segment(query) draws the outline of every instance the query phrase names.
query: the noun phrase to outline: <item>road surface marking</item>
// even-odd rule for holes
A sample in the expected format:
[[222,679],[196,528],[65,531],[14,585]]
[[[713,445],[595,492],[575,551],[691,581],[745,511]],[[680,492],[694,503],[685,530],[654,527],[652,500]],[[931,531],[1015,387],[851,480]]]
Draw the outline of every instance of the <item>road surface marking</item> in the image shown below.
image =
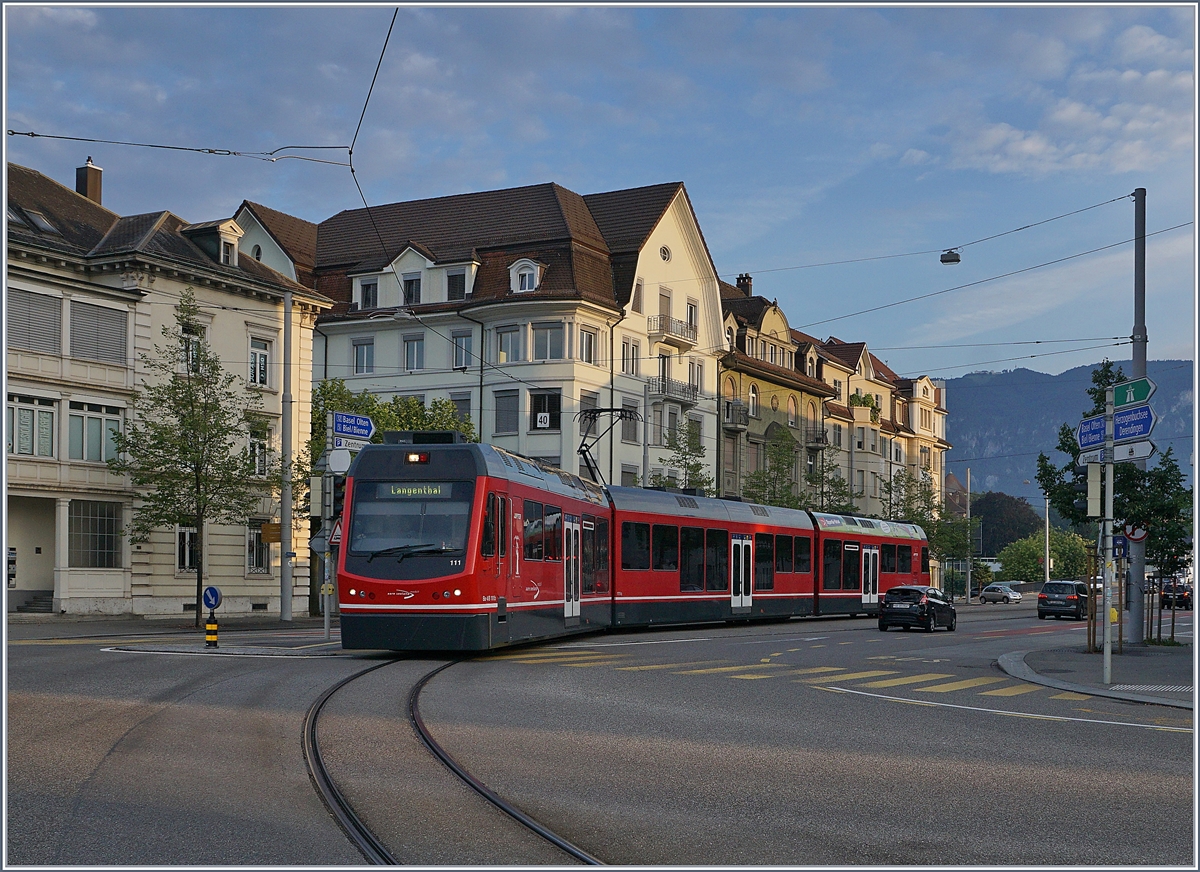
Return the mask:
[[675,674],[689,675],[698,674],[715,674],[754,669],[759,669],[765,666],[775,666],[780,664],[747,664],[743,665],[687,670]]
[[1009,680],[1005,678],[991,677],[993,678],[984,678],[966,679],[950,683],[915,689],[920,692],[930,692],[943,693],[972,688],[988,684],[996,683]]
[[1050,698],[1055,699],[1074,700],[1078,701],[1091,699],[1089,695],[1080,694],[1072,692],[1064,692],[1052,696]]
[[[894,675],[896,670],[870,670],[834,676],[832,677],[839,681],[878,677],[884,675]],[[818,676],[804,679],[796,679],[801,682],[826,681],[832,676]]]
[[859,686],[874,688],[883,688],[943,679],[951,676],[950,674],[938,673],[924,673],[926,674],[915,675],[870,682]]
[[1006,696],[1013,696],[1035,691],[1040,689],[1042,685],[1028,684],[1019,684],[1011,686],[988,691],[984,691],[979,695]]
[[698,666],[707,663],[720,662],[722,661],[697,661],[693,662],[657,664],[634,666],[617,667],[617,671],[643,671],[675,668],[691,666]]

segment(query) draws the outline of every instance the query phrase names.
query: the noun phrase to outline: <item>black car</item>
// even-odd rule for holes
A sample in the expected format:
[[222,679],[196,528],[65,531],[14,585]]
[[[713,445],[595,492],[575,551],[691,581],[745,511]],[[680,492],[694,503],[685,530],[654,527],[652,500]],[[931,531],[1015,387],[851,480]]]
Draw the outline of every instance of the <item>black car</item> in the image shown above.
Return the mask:
[[1088,585],[1082,582],[1066,581],[1050,581],[1045,583],[1037,596],[1038,619],[1044,619],[1048,616],[1060,617],[1067,616],[1081,621],[1088,615]]
[[1176,608],[1191,609],[1193,604],[1193,589],[1191,584],[1180,582],[1165,582],[1161,592],[1161,603],[1163,608],[1171,609]]
[[954,606],[939,588],[920,585],[902,585],[887,590],[880,605],[879,630],[885,631],[892,626],[899,626],[906,630],[910,627],[920,627],[931,633],[939,625],[953,632],[956,628],[956,612]]

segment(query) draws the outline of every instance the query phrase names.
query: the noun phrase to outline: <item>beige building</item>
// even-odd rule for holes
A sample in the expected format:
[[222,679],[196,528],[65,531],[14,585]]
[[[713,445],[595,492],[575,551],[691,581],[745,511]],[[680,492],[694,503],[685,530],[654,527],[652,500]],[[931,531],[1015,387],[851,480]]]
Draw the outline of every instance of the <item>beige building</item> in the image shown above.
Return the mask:
[[[167,211],[121,217],[101,205],[101,170],[89,162],[77,172],[76,191],[24,166],[8,165],[7,266],[6,542],[10,559],[8,608],[74,614],[122,614],[177,616],[195,607],[194,543],[203,535],[207,550],[204,581],[223,589],[223,613],[280,612],[280,546],[263,542],[262,523],[280,518],[279,502],[265,499],[245,524],[158,530],[147,543],[132,544],[123,531],[138,498],[126,479],[107,470],[114,448],[110,433],[123,430],[131,414],[130,397],[146,376],[141,357],[163,343],[162,326],[173,325],[181,294],[190,287],[199,304],[207,340],[222,361],[261,394],[270,425],[268,433],[245,436],[253,452],[281,451],[283,366],[292,367],[293,452],[309,432],[313,329],[328,300],[240,249],[246,231],[233,219],[191,225]],[[286,290],[293,293],[291,360],[283,360],[283,298]],[[307,550],[301,548],[293,606],[307,607]]]

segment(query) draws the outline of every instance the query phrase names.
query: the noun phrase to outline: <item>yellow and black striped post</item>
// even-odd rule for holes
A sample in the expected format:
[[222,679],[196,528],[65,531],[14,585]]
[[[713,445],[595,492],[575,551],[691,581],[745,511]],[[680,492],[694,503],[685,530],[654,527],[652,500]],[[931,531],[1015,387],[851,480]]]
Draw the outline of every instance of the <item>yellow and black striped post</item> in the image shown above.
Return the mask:
[[210,613],[206,621],[206,648],[218,648],[218,622],[213,611],[210,608]]

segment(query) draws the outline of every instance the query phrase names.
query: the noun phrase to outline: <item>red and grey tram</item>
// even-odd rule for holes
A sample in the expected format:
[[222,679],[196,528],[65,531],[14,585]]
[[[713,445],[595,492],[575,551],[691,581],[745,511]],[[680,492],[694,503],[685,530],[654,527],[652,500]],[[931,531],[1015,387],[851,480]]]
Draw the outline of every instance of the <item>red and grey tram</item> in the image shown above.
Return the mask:
[[928,547],[922,529],[911,524],[787,509],[638,488],[605,487],[484,443],[366,445],[347,473],[342,547],[336,562],[342,647],[405,650],[481,650],[607,628],[708,621],[785,620],[794,616],[877,614],[881,594],[896,584],[929,584]]

